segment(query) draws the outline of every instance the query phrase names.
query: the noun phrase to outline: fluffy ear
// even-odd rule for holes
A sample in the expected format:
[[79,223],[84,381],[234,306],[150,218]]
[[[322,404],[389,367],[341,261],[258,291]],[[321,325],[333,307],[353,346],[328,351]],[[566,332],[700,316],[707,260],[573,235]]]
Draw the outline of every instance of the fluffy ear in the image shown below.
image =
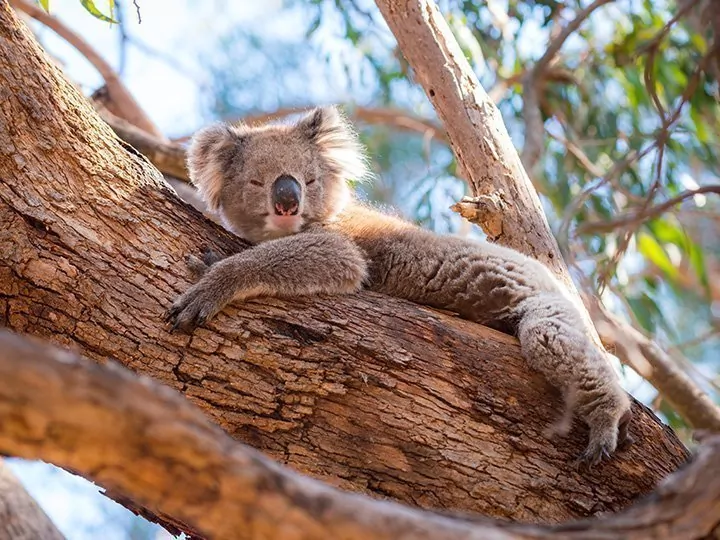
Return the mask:
[[301,135],[316,144],[323,157],[333,171],[344,180],[361,180],[368,174],[367,161],[364,151],[353,128],[334,105],[313,109],[297,122],[296,128]]
[[203,199],[207,204],[209,209],[214,212],[219,209],[220,195],[225,179],[231,175],[231,170],[242,149],[244,135],[242,127],[233,127],[226,124],[218,123],[202,129],[193,136],[187,155],[187,165],[191,181],[198,189]]

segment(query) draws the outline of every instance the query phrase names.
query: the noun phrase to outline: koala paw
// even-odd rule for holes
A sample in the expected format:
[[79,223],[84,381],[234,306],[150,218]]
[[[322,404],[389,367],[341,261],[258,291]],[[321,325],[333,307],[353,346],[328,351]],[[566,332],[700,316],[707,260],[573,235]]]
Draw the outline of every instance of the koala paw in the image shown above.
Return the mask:
[[632,411],[628,408],[617,423],[611,422],[591,427],[590,434],[590,439],[588,445],[584,451],[579,457],[576,462],[579,466],[583,466],[589,469],[597,465],[603,460],[611,458],[613,454],[617,449],[624,450],[630,447],[634,441],[633,437],[628,432],[629,425],[632,418]]
[[221,310],[224,306],[225,302],[203,286],[202,282],[192,287],[177,299],[165,314],[164,318],[166,322],[171,325],[171,332],[180,329],[190,333],[197,327],[203,325]]

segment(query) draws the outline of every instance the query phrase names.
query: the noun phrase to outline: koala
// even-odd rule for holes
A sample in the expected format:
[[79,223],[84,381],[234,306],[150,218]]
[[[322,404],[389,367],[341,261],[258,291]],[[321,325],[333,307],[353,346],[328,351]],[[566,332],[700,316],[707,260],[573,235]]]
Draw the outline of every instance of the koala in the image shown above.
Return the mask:
[[187,152],[190,176],[211,211],[216,212],[231,231],[255,244],[252,248],[220,260],[206,260],[207,265],[192,257],[192,263],[203,277],[176,300],[165,315],[173,329],[190,331],[208,321],[229,303],[267,296],[286,298],[324,294],[350,294],[365,288],[428,306],[456,312],[463,318],[496,328],[513,329],[529,364],[565,393],[565,411],[551,433],[567,434],[574,413],[589,426],[589,443],[578,460],[591,466],[612,455],[619,446],[629,445],[630,402],[604,352],[593,343],[581,318],[564,288],[543,264],[518,252],[491,243],[437,235],[401,219],[385,215],[354,199],[347,180],[361,178],[367,173],[366,158],[352,127],[333,106],[310,111],[293,124],[254,126],[216,124],[196,133]]

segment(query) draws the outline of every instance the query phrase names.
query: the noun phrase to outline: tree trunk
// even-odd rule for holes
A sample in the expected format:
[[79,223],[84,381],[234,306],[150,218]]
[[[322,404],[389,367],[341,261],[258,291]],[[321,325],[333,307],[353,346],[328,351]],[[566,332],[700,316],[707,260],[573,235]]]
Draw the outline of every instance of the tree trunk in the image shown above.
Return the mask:
[[0,460],[0,540],[60,540],[64,538],[49,518],[24,488],[6,464]]
[[10,329],[42,336],[75,349],[98,361],[113,358],[176,389],[205,410],[228,433],[292,467],[342,487],[425,507],[468,510],[521,521],[551,522],[622,509],[687,460],[686,448],[648,410],[637,404],[632,434],[638,442],[627,452],[591,472],[577,471],[572,461],[584,447],[586,432],[579,427],[569,438],[546,441],[541,433],[562,409],[558,394],[521,359],[516,340],[487,328],[396,299],[370,293],[299,301],[260,300],[225,309],[214,321],[191,336],[167,333],[161,314],[191,282],[184,258],[208,246],[229,254],[248,245],[204,219],[171,192],[158,173],[142,156],[128,151],[44,55],[4,2],[0,2],[0,295],[0,321]]

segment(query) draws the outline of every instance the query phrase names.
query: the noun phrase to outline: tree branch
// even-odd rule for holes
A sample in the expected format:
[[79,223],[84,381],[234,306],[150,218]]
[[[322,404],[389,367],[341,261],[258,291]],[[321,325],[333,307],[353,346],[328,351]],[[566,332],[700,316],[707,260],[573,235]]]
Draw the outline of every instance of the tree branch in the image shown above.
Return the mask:
[[706,185],[698,188],[685,191],[674,197],[654,206],[646,208],[636,213],[622,216],[616,219],[608,221],[597,221],[585,223],[578,227],[578,232],[586,234],[591,233],[600,233],[612,231],[619,227],[625,227],[631,225],[636,225],[646,220],[657,217],[663,214],[674,206],[698,195],[709,193],[720,194],[720,185]]
[[170,142],[165,139],[161,139],[139,128],[127,121],[115,115],[106,108],[98,107],[98,112],[103,120],[108,124],[121,140],[130,145],[144,156],[162,173],[186,182],[190,181],[186,166],[186,150],[181,144]]
[[149,118],[132,96],[114,70],[95,49],[80,36],[69,28],[58,19],[26,0],[9,0],[10,5],[15,9],[23,12],[51,29],[71,45],[91,63],[103,78],[108,90],[122,117],[132,124],[162,140],[164,135]]
[[539,74],[548,68],[553,60],[559,52],[566,41],[573,33],[577,31],[584,21],[596,10],[600,7],[614,0],[596,0],[584,8],[577,12],[574,18],[564,26],[558,35],[550,41],[545,52],[539,60],[534,64],[533,71]]
[[[434,138],[442,142],[448,143],[443,127],[431,120],[417,116],[397,108],[352,106],[348,110],[348,117],[354,121],[374,125],[385,125],[403,131],[415,132],[424,136]],[[248,115],[236,120],[251,125],[262,124],[282,119],[286,117],[306,111],[308,107],[299,107],[297,108],[281,108],[273,112]],[[191,134],[174,140],[174,142],[184,142],[190,140]]]
[[542,153],[544,137],[544,124],[542,118],[538,96],[551,64],[570,35],[577,31],[583,22],[597,9],[614,0],[596,0],[585,8],[579,11],[572,20],[565,25],[557,36],[550,41],[545,52],[523,78],[523,117],[525,124],[525,138],[521,155],[521,161],[526,170],[532,172]]
[[701,390],[667,353],[641,333],[611,314],[596,300],[585,299],[592,307],[591,313],[601,335],[615,346],[617,356],[655,387],[662,389],[662,395],[685,420],[694,428],[720,432],[720,409],[706,393]]
[[0,331],[0,410],[0,451],[34,459],[43,459],[77,471],[100,484],[122,492],[164,514],[173,515],[197,528],[201,534],[217,539],[242,538],[367,539],[465,539],[610,538],[642,539],[657,538],[706,538],[720,527],[720,475],[707,473],[720,467],[720,437],[709,440],[693,464],[664,482],[654,498],[619,515],[555,526],[538,527],[478,518],[442,515],[342,492],[283,468],[249,447],[236,443],[180,396],[146,378],[138,378],[115,364],[100,366],[75,355]]
[[[4,540],[63,540],[64,537],[37,503],[26,490],[4,462],[0,461],[0,537]],[[3,424],[0,420],[0,431]]]

